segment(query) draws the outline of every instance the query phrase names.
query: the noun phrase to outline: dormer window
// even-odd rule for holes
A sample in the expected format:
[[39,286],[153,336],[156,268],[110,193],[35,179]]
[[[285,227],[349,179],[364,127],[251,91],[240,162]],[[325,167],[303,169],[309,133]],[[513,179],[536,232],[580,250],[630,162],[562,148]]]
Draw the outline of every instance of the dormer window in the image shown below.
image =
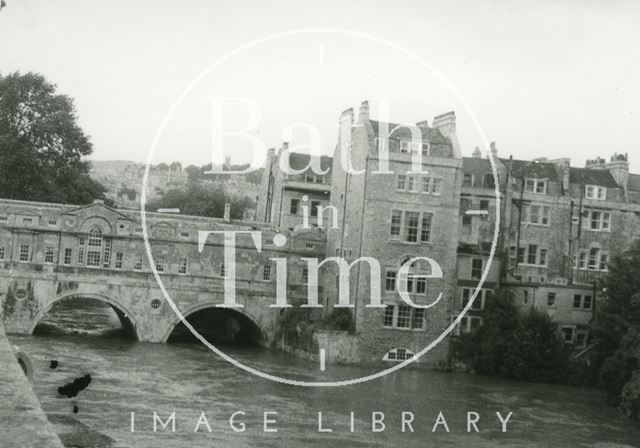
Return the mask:
[[604,187],[593,185],[585,185],[585,195],[587,199],[598,200],[606,200],[606,188]]
[[430,144],[427,142],[422,142],[422,149],[421,147],[422,155],[425,156],[429,156],[431,155],[431,151]]
[[471,187],[473,186],[474,178],[473,174],[469,173],[464,173],[463,176],[463,182],[462,186],[465,187]]
[[526,179],[525,184],[525,191],[529,193],[540,194],[546,194],[547,186],[547,181],[539,179]]
[[407,140],[401,140],[400,143],[400,152],[405,153],[409,153],[410,151],[411,145],[411,141]]

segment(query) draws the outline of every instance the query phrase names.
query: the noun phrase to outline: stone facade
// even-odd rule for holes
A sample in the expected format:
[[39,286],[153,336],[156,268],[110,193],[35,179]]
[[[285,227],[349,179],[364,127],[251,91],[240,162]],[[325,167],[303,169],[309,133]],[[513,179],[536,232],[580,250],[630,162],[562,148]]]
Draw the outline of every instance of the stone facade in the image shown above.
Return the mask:
[[[602,293],[602,282],[610,260],[640,236],[640,175],[629,174],[627,155],[614,155],[609,163],[599,158],[583,168],[571,167],[569,159],[524,161],[500,158],[495,143],[490,148],[494,165],[477,150],[471,158],[461,158],[453,112],[434,117],[431,127],[426,121],[405,125],[372,120],[365,101],[356,117],[352,108],[341,113],[335,156],[317,158],[290,152],[286,144],[277,152],[269,150],[255,221],[237,221],[148,212],[147,229],[161,280],[184,315],[222,304],[226,270],[221,237],[209,239],[203,251],[197,250],[200,231],[253,231],[262,234],[262,251],[258,252],[248,234],[238,237],[236,267],[238,302],[246,306],[236,311],[258,328],[266,344],[274,341],[279,310],[268,306],[277,300],[275,257],[286,260],[288,302],[302,304],[315,287],[324,317],[339,303],[340,276],[335,256],[350,264],[348,290],[355,331],[348,335],[328,332],[315,337],[338,349],[340,361],[375,363],[405,360],[431,344],[454,321],[478,289],[476,300],[453,334],[470,331],[481,324],[483,308],[498,290],[508,291],[523,311],[533,308],[544,310],[559,324],[566,342],[580,346],[588,344],[588,330]],[[114,210],[98,202],[84,207],[0,200],[0,294],[3,318],[9,331],[31,332],[44,313],[57,301],[70,297],[98,298],[110,304],[140,340],[165,342],[179,320],[164,299],[148,263],[138,211]],[[422,365],[439,365],[449,359],[447,338],[418,360]],[[381,306],[371,307],[373,273],[366,256],[379,263]],[[317,281],[311,285],[307,257],[323,262]],[[399,289],[406,289],[415,305],[434,305],[427,309],[413,308],[403,301]],[[402,279],[400,268],[416,257],[424,257],[409,267],[409,278]],[[278,232],[287,238],[283,247],[273,244]],[[286,175],[280,167],[286,163],[297,172]],[[324,173],[319,175],[309,168],[314,162]]]
[[[606,274],[609,261],[640,236],[640,209],[637,204],[640,188],[636,181],[640,176],[629,174],[627,156],[614,155],[608,164],[602,159],[588,162],[586,169],[571,167],[569,159],[522,161],[510,159],[499,159],[494,145],[493,150],[499,175],[498,192],[501,201],[501,232],[497,262],[501,264],[498,287],[510,291],[518,305],[524,310],[534,307],[547,312],[560,326],[565,342],[579,346],[587,345],[589,325],[603,293],[602,279]],[[496,216],[491,207],[496,198],[493,184],[487,185],[485,181],[490,178],[491,168],[488,160],[480,158],[478,150],[475,157],[463,160],[462,208],[489,207],[489,217]],[[486,253],[489,246],[487,227],[493,226],[490,220],[462,213],[461,236],[461,248]],[[474,304],[474,310],[459,331],[469,331],[481,322],[482,304]],[[464,291],[458,297],[463,301]]]
[[[325,212],[324,209],[329,203],[332,174],[331,157],[316,157],[288,151],[288,144],[286,142],[277,154],[273,149],[269,149],[261,185],[262,194],[258,196],[257,209],[257,219],[291,231],[306,223],[306,228],[313,227],[326,228],[331,225],[333,217],[330,211]],[[311,167],[311,163],[317,163],[324,174],[316,174]],[[284,164],[288,166],[287,170],[291,170],[290,175],[281,168]]]
[[[524,161],[500,158],[494,142],[490,149],[495,166],[476,149],[473,157],[461,158],[456,133],[455,115],[450,113],[435,117],[431,127],[424,121],[408,127],[369,119],[368,104],[363,102],[357,118],[351,108],[340,115],[340,129],[331,171],[330,204],[339,216],[337,228],[326,227],[326,257],[342,257],[350,263],[361,257],[373,257],[380,262],[384,304],[394,307],[393,313],[366,307],[370,294],[370,268],[362,261],[351,268],[350,288],[355,326],[356,349],[352,354],[356,362],[378,362],[383,359],[402,360],[396,353],[415,353],[429,344],[460,313],[478,288],[476,300],[453,334],[471,331],[481,323],[484,306],[498,290],[508,291],[523,311],[534,308],[546,311],[560,326],[565,342],[581,346],[588,343],[588,328],[602,294],[602,278],[606,275],[608,262],[640,235],[640,175],[629,174],[627,156],[614,155],[608,163],[601,159],[589,162],[585,168],[571,167],[569,159]],[[442,280],[429,279],[426,294],[411,294],[416,304],[434,301],[433,292],[442,290],[445,300],[425,312],[422,329],[412,328],[412,317],[401,316],[401,325],[409,328],[398,328],[400,298],[397,291],[386,291],[387,272],[395,270],[409,258],[426,255],[438,261],[445,273]],[[322,273],[325,311],[337,302],[339,282],[337,265],[328,262]],[[417,232],[421,232],[423,214],[430,214],[430,239],[424,242],[402,241],[407,211],[411,219],[418,217]],[[423,168],[429,175],[410,173],[414,150],[411,131],[412,126],[420,130],[422,140],[419,151],[424,151]],[[273,151],[270,156],[271,180],[263,179],[263,191],[282,191],[285,182],[278,175]],[[389,148],[389,173],[381,174],[378,148],[385,129],[392,135],[382,142]],[[446,359],[448,343],[444,342],[421,360],[434,365]],[[438,179],[437,193],[425,192],[422,178]],[[285,221],[280,214],[265,220],[282,226]],[[345,170],[345,159],[356,170],[363,170],[359,175]],[[489,265],[496,229],[495,254]],[[400,234],[392,235],[395,218]],[[477,288],[486,270],[485,283]],[[278,195],[272,194],[275,205]]]
[[[57,301],[72,297],[96,298],[110,304],[126,326],[142,341],[165,342],[180,320],[166,301],[150,268],[138,212],[112,209],[99,202],[81,207],[66,205],[0,200],[0,311],[8,332],[31,333],[41,318]],[[276,301],[276,266],[272,258],[287,259],[287,293],[291,302],[306,300],[302,257],[323,257],[325,241],[317,230],[283,232],[287,242],[282,248],[273,244],[273,238],[278,232],[273,226],[248,222],[156,213],[147,213],[147,227],[153,259],[164,286],[184,316],[222,304],[224,297],[224,283],[229,267],[224,267],[223,235],[210,236],[202,250],[198,249],[199,231],[245,231],[261,232],[262,249],[259,253],[249,235],[238,235],[236,242],[236,301],[245,307],[233,310],[258,328],[264,344],[273,342],[279,310],[268,306]]]

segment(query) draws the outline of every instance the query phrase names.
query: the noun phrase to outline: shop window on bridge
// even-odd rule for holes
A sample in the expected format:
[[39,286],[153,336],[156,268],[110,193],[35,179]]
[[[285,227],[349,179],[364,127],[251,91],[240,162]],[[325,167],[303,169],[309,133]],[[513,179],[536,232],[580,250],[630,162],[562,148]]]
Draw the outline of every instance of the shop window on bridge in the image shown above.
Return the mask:
[[103,263],[103,268],[109,268],[110,266],[110,261],[111,247],[112,243],[110,239],[105,239],[107,240],[104,240]]
[[45,260],[44,258],[45,263],[52,264],[54,261],[54,248],[52,247],[46,247],[45,250]]
[[383,358],[383,361],[404,361],[410,359],[415,355],[412,351],[405,348],[394,348],[386,353]]
[[123,265],[123,253],[121,252],[117,252],[116,254],[115,265],[115,269],[122,269]]
[[84,237],[80,237],[79,239],[78,252],[77,263],[78,265],[82,265],[84,264],[84,260],[85,246],[86,242]]
[[72,249],[70,248],[66,248],[64,253],[64,257],[63,261],[64,265],[71,265],[72,261]]
[[30,246],[25,244],[24,244],[20,246],[20,248],[19,261],[24,262],[28,262],[29,260],[30,250]]
[[185,274],[187,273],[188,259],[187,257],[181,257],[180,260],[178,271],[179,274]]

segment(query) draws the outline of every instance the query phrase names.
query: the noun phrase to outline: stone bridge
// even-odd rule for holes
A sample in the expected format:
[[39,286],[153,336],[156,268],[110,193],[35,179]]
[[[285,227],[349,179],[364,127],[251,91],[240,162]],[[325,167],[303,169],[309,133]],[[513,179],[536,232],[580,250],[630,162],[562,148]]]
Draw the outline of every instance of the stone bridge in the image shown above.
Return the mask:
[[[165,343],[181,320],[165,298],[150,268],[144,245],[138,211],[115,210],[98,203],[83,207],[1,200],[0,208],[0,295],[2,316],[7,332],[32,333],[40,321],[56,303],[69,299],[96,299],[111,305],[125,328],[140,341]],[[281,248],[272,243],[276,231],[271,227],[254,223],[166,214],[149,213],[147,223],[154,263],[166,290],[186,319],[200,311],[210,309],[226,318],[233,317],[252,338],[264,345],[270,345],[276,338],[279,309],[268,307],[276,301],[275,269],[270,258],[287,258],[288,274],[287,290],[291,302],[306,297],[301,257],[320,257],[324,250],[324,237],[316,231],[287,236],[287,244]],[[237,236],[236,271],[236,300],[244,308],[224,309],[217,306],[224,302],[224,282],[228,267],[224,267],[223,238],[210,238],[202,251],[198,250],[198,231],[260,231],[263,243],[259,252],[249,236]]]

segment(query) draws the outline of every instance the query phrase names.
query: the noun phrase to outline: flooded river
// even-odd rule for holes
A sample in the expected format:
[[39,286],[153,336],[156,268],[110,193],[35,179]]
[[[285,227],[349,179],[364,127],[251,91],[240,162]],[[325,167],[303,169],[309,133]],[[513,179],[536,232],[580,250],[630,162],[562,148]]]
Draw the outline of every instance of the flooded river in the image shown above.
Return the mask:
[[[96,304],[79,310],[76,304],[61,304],[55,308],[32,336],[11,336],[11,341],[32,357],[35,370],[34,387],[43,407],[67,446],[104,447],[327,447],[605,447],[640,446],[640,428],[628,423],[593,390],[516,382],[465,374],[406,370],[375,381],[351,387],[312,389],[281,385],[254,377],[229,364],[198,344],[153,344],[130,341],[119,331],[117,318],[110,309]],[[272,372],[286,371],[288,375],[313,380],[315,369],[307,362],[258,348],[237,346],[224,349],[240,360]],[[56,392],[58,387],[86,374],[91,374],[92,382],[74,398],[67,398]],[[173,411],[176,416],[176,431],[158,426],[154,433],[152,415],[155,410],[164,422]],[[467,432],[467,412],[478,412],[478,432]],[[372,433],[372,414],[379,420],[384,413],[385,431]],[[352,376],[357,376],[359,368],[330,366]],[[513,412],[504,433],[496,412],[504,417]],[[402,425],[403,412],[414,417],[410,425]],[[230,417],[237,412],[234,427],[246,431],[237,433],[229,424]],[[334,432],[318,432],[318,415],[321,411],[323,428]],[[266,411],[269,429],[277,428],[278,432],[263,432]],[[202,422],[194,432],[203,411],[210,429]],[[134,433],[130,430],[132,411],[135,415]],[[58,361],[57,367],[52,370],[50,360]]]

